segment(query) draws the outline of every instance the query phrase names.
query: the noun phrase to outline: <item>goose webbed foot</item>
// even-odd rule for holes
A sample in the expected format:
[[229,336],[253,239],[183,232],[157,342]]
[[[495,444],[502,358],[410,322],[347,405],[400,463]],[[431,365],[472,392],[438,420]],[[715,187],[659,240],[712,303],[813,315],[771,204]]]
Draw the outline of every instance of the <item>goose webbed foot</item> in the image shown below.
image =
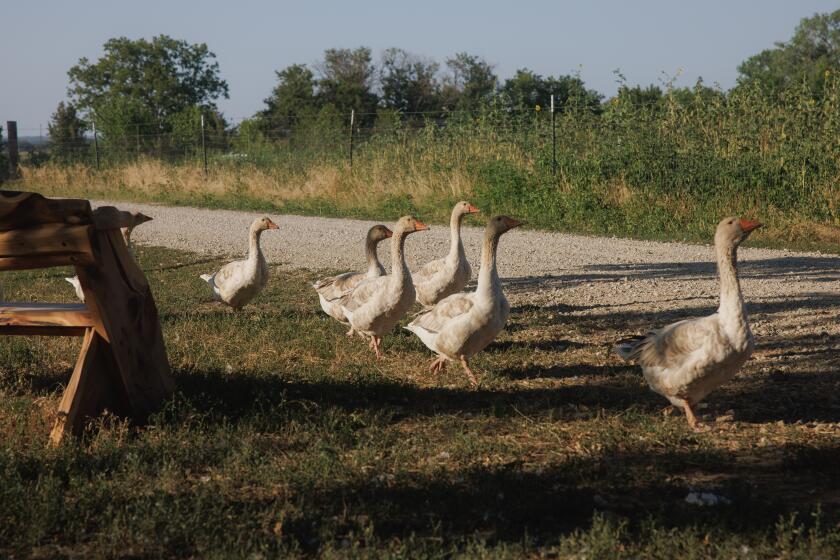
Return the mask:
[[447,367],[447,360],[444,356],[440,356],[431,361],[429,368],[430,372],[437,374],[445,371]]
[[463,368],[470,380],[472,387],[475,388],[478,386],[478,382],[476,376],[470,368],[467,361],[466,356],[460,356],[460,361]]

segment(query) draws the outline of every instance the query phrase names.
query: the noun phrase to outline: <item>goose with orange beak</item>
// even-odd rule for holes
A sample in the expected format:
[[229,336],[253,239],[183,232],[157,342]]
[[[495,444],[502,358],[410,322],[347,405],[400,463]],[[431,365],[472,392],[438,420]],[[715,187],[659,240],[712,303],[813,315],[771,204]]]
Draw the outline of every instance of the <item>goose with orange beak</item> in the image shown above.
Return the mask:
[[737,272],[737,248],[753,231],[763,225],[757,221],[728,217],[719,222],[715,236],[715,248],[720,285],[719,311],[709,316],[681,321],[617,343],[613,350],[624,360],[639,363],[646,380],[653,390],[667,398],[673,406],[683,409],[690,427],[696,430],[702,429],[695,416],[694,407],[715,389],[731,379],[749,358],[754,348],[754,340],[749,324]]
[[459,293],[448,296],[412,321],[406,328],[418,336],[427,347],[439,356],[429,365],[432,372],[444,371],[448,361],[460,362],[472,385],[477,386],[477,380],[468,363],[470,358],[490,344],[503,329],[509,315],[509,304],[503,292],[496,265],[496,255],[499,238],[504,233],[521,225],[520,221],[504,216],[497,216],[490,219],[485,230],[481,254],[481,264],[476,292],[470,293]]
[[470,214],[477,214],[480,210],[467,201],[461,201],[454,206],[450,221],[450,250],[446,257],[429,262],[419,269],[412,273],[412,277],[418,302],[426,308],[430,308],[449,295],[461,292],[470,280],[472,272],[466,255],[461,237],[461,225],[464,217]]
[[412,216],[402,216],[394,226],[391,241],[391,273],[380,277],[363,280],[351,293],[341,299],[341,310],[354,331],[370,338],[370,346],[377,358],[381,357],[380,343],[384,334],[391,331],[414,303],[416,295],[412,281],[412,277],[405,260],[404,251],[405,240],[409,234],[429,229],[426,225]]
[[238,310],[251,301],[265,287],[269,275],[268,266],[260,246],[260,239],[262,232],[271,229],[279,229],[277,225],[267,217],[254,220],[251,225],[249,231],[249,251],[246,259],[232,262],[225,265],[215,273],[201,275],[201,279],[208,283],[211,288],[216,299]]

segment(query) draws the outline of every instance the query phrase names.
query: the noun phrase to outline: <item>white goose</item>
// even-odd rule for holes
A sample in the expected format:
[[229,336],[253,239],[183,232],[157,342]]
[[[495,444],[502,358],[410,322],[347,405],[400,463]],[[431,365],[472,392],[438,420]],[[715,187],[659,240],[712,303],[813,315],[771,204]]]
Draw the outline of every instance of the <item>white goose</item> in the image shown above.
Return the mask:
[[465,215],[480,212],[477,208],[468,202],[462,200],[454,206],[450,221],[450,251],[446,257],[432,261],[411,274],[417,296],[417,301],[426,308],[434,306],[438,302],[448,296],[462,291],[471,278],[471,267],[466,257],[460,233],[462,220]]
[[232,262],[225,265],[212,275],[204,274],[200,277],[209,284],[216,298],[238,310],[248,303],[264,288],[268,279],[268,267],[260,246],[260,237],[263,231],[270,229],[278,229],[277,225],[267,217],[257,219],[251,224],[249,234],[249,250],[247,259]]
[[722,220],[716,229],[715,246],[720,283],[720,299],[718,312],[707,317],[685,320],[651,331],[646,335],[620,341],[614,348],[615,352],[626,361],[635,361],[641,366],[646,380],[652,389],[665,397],[675,406],[683,409],[689,424],[695,431],[700,429],[693,410],[694,406],[719,386],[731,379],[752,354],[754,343],[737,274],[737,247],[757,228],[761,226],[759,222],[730,217]]
[[382,336],[393,329],[402,316],[408,311],[415,301],[415,293],[410,272],[404,258],[404,245],[406,237],[411,233],[428,229],[427,226],[412,216],[402,216],[393,229],[391,252],[392,265],[390,274],[362,281],[355,289],[341,300],[342,309],[353,330],[370,337],[370,345],[377,357],[381,358],[380,345]]
[[523,223],[506,216],[497,216],[489,220],[485,230],[477,288],[475,292],[454,294],[440,301],[429,311],[416,318],[406,328],[418,336],[427,347],[438,355],[429,368],[434,372],[444,371],[447,361],[459,361],[474,386],[478,383],[468,364],[468,359],[488,346],[503,329],[509,314],[509,304],[503,292],[496,266],[496,255],[498,242],[501,235]]
[[[129,253],[136,262],[136,255],[132,247],[130,236],[134,228],[141,224],[151,220],[153,218],[138,212],[129,214],[131,219],[129,225],[121,229],[122,234]],[[74,287],[76,297],[82,302],[86,301],[84,295],[78,276],[63,278]]]
[[[341,307],[340,299],[345,297],[351,292],[365,279],[375,278],[385,275],[385,270],[378,258],[377,249],[379,242],[392,236],[392,231],[383,225],[375,225],[368,231],[365,244],[365,250],[368,267],[366,272],[348,272],[320,280],[312,285],[318,294],[321,307],[325,313],[343,323],[348,323],[347,319]],[[346,335],[351,336],[355,331],[351,328]]]

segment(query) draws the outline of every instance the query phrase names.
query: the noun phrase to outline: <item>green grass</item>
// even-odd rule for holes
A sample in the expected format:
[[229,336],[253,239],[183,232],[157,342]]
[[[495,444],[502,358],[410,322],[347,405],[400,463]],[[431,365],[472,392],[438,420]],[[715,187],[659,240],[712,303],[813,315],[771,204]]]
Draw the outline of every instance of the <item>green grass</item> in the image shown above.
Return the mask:
[[[840,546],[840,455],[835,401],[838,379],[835,350],[811,353],[803,371],[761,373],[751,362],[742,376],[710,398],[712,431],[698,435],[688,430],[682,417],[661,416],[662,400],[647,389],[637,370],[608,357],[608,344],[619,332],[651,319],[637,316],[616,327],[614,317],[569,316],[562,308],[515,306],[506,333],[474,362],[482,381],[475,391],[456,367],[435,378],[425,373],[430,354],[405,330],[385,338],[385,358],[377,363],[362,341],[346,339],[342,326],[322,315],[310,284],[317,274],[275,270],[266,291],[239,315],[211,302],[198,276],[221,263],[190,254],[144,246],[138,252],[156,297],[178,392],[146,426],[138,427],[109,416],[91,423],[83,437],[52,450],[46,446],[52,415],[78,350],[78,339],[0,338],[0,556],[13,558],[196,557],[207,558],[360,557],[788,558],[835,557]],[[59,269],[3,275],[7,295],[19,300],[73,300]],[[702,508],[684,502],[692,488],[729,497],[731,505]]]

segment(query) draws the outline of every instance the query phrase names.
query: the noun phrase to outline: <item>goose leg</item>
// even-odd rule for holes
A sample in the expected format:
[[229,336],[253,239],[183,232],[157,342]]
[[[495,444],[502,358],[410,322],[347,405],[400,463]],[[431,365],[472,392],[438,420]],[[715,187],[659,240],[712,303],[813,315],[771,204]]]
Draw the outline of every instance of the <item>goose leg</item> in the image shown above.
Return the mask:
[[446,360],[443,356],[439,356],[438,358],[434,359],[431,363],[429,368],[432,373],[440,373],[446,370],[447,365]]
[[692,407],[690,403],[686,400],[687,401],[683,401],[683,408],[689,425],[694,432],[699,432],[704,430],[704,426],[700,423],[697,420]]
[[462,366],[464,370],[467,374],[473,387],[477,387],[478,383],[476,377],[471,369],[470,369],[465,356],[461,355],[460,360]]
[[381,338],[376,336],[371,336],[370,346],[374,351],[377,359],[381,359],[382,355],[380,349]]
[[347,331],[346,335],[347,337],[351,337],[352,338],[355,333],[355,329],[352,327]]

